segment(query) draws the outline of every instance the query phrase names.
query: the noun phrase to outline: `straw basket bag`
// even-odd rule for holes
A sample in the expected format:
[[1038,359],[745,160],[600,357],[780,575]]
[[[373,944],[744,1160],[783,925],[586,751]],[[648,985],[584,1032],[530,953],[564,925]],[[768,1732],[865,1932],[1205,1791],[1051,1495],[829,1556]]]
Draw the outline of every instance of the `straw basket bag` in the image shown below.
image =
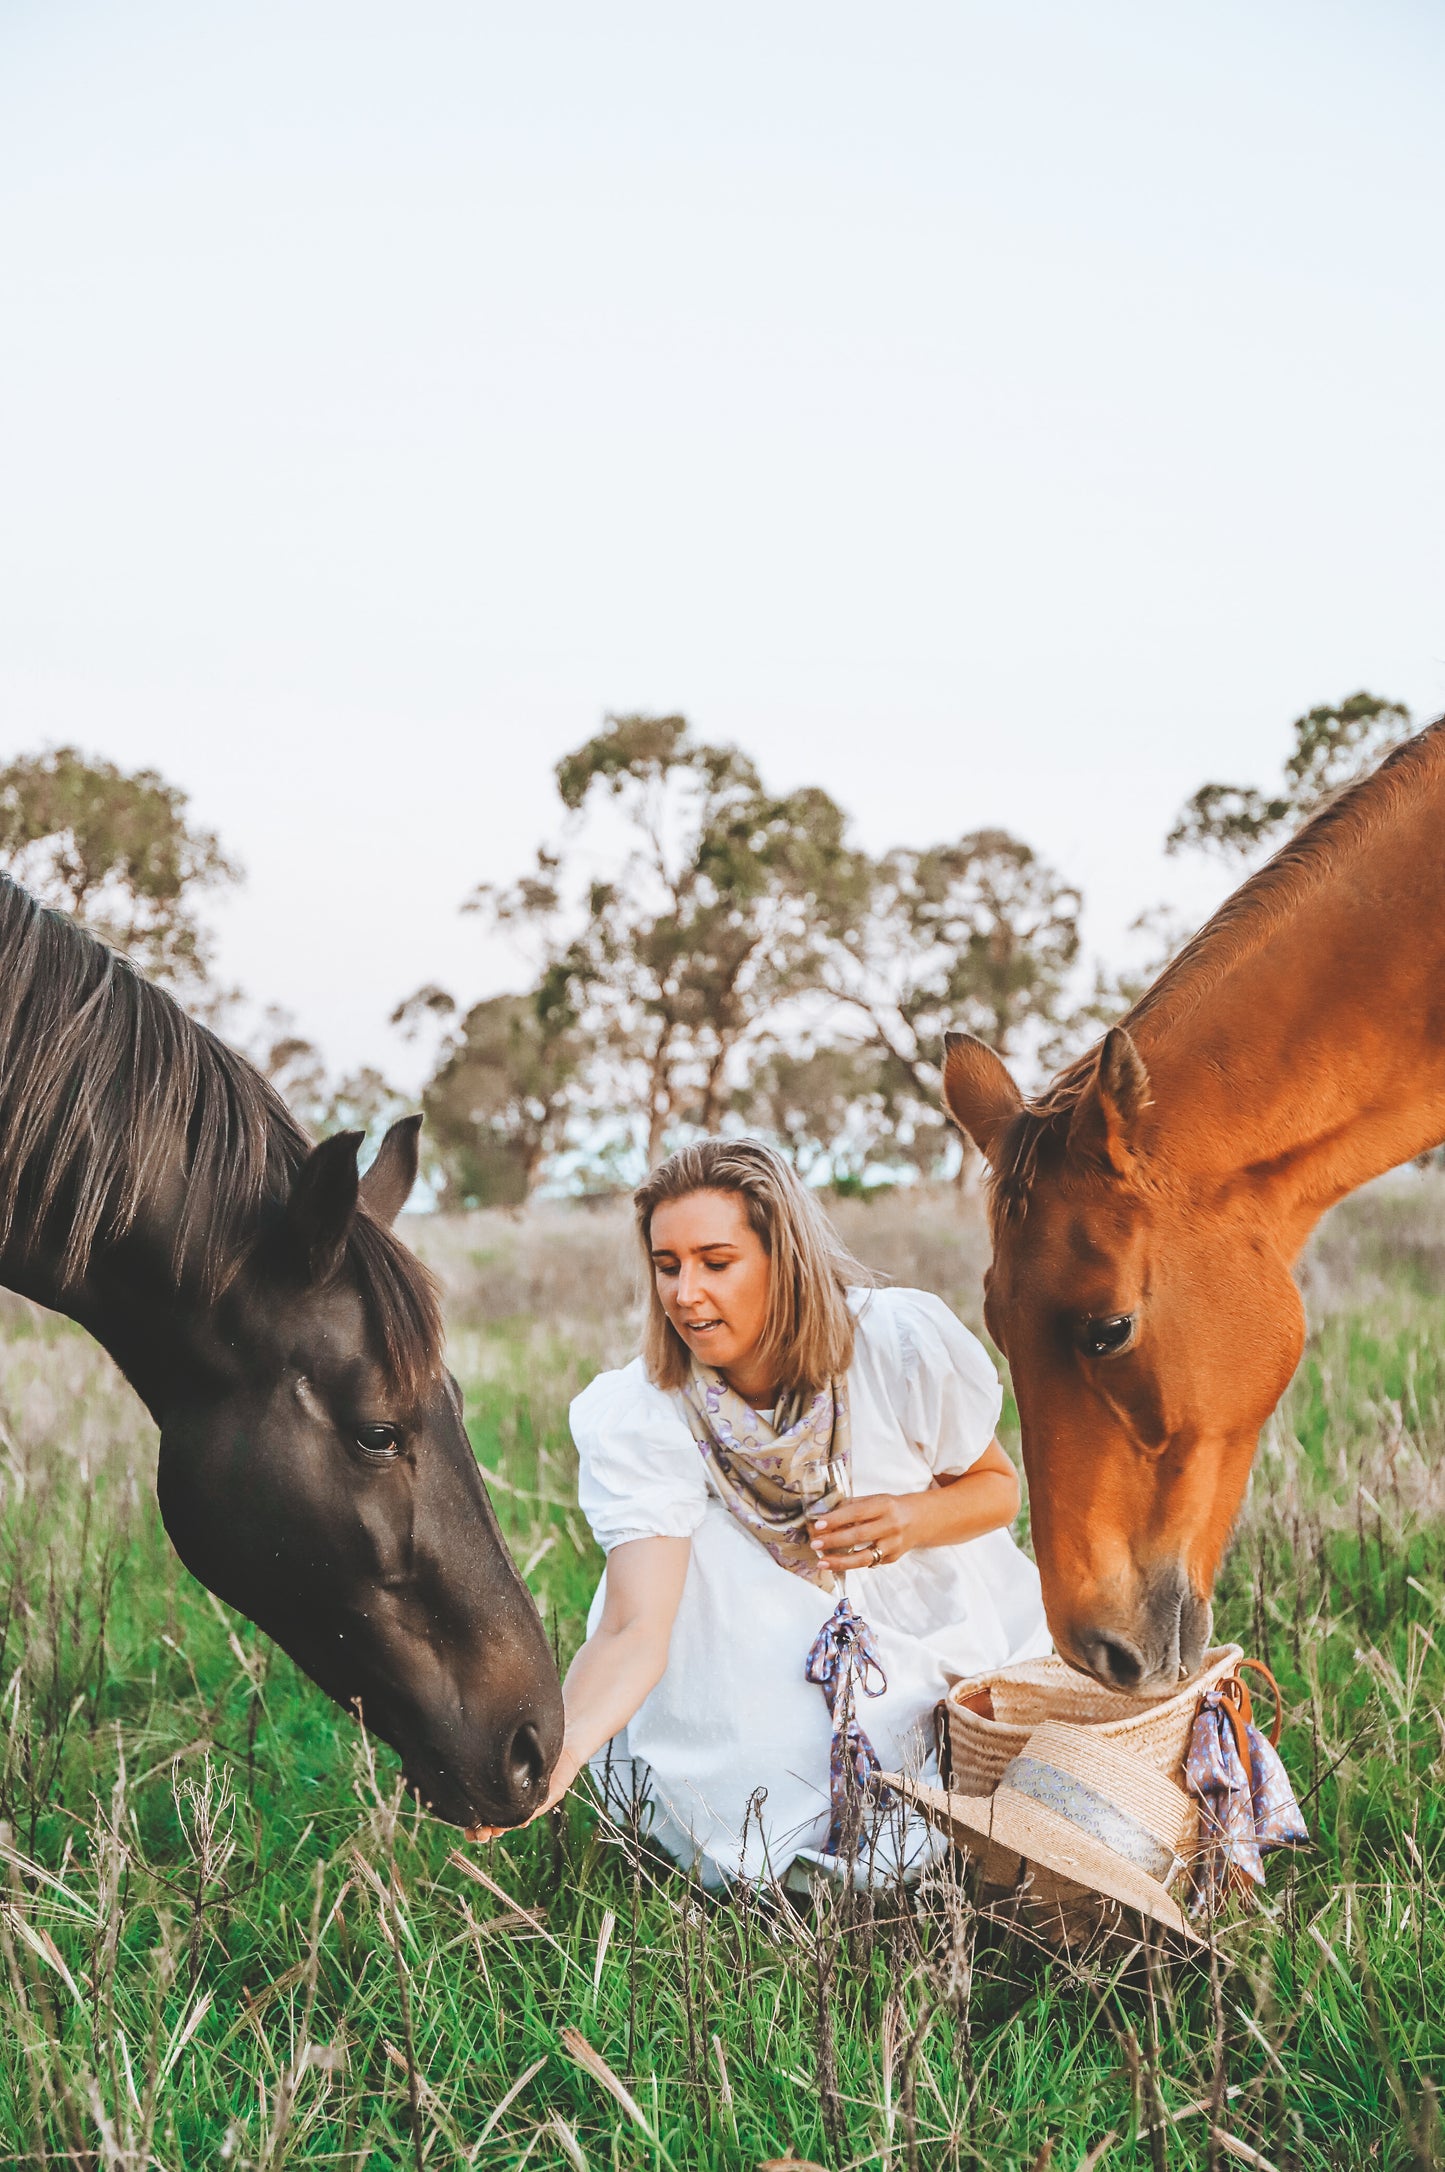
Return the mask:
[[1052,1721],[1097,1728],[1100,1736],[1179,1782],[1201,1696],[1234,1673],[1244,1658],[1242,1647],[1232,1644],[1209,1651],[1201,1671],[1176,1693],[1151,1701],[1110,1690],[1086,1678],[1055,1656],[1028,1661],[958,1682],[939,1708],[946,1725],[946,1739],[940,1743],[948,1788],[967,1797],[992,1794],[1004,1770],[1039,1725]]
[[[1200,1672],[1181,1690],[1151,1701],[1112,1691],[1082,1676],[1055,1656],[1029,1661],[959,1682],[940,1706],[940,1760],[949,1794],[967,1798],[993,1797],[1003,1773],[1041,1727],[1060,1722],[1102,1742],[1169,1783],[1169,1800],[1178,1800],[1180,1823],[1174,1846],[1181,1859],[1188,1859],[1198,1845],[1198,1805],[1184,1792],[1184,1764],[1202,1695],[1235,1674],[1245,1654],[1234,1644],[1211,1649]],[[1118,1910],[1095,1891],[1038,1863],[1029,1872],[1026,1894],[1019,1891],[1020,1853],[988,1837],[981,1847],[982,1898],[995,1902],[1013,1893],[1016,1912],[1052,1943],[1075,1944],[1112,1925]]]

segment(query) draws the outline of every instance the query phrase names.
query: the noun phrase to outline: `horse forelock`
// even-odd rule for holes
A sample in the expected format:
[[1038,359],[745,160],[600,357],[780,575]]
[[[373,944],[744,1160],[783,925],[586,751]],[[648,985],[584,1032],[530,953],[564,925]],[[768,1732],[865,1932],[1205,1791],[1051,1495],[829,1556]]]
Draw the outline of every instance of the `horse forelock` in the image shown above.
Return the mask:
[[[61,1287],[72,1288],[83,1279],[98,1246],[123,1239],[143,1213],[175,1190],[171,1265],[178,1285],[206,1303],[219,1298],[253,1256],[267,1203],[284,1198],[312,1143],[263,1074],[113,951],[0,874],[0,1244],[31,1258],[45,1240]],[[439,1369],[443,1330],[434,1286],[422,1263],[362,1208],[345,1254],[390,1372],[413,1394]]]
[[1069,1123],[1097,1068],[1098,1052],[1095,1046],[1060,1072],[1043,1093],[1027,1101],[1002,1138],[998,1160],[991,1172],[988,1193],[991,1218],[996,1226],[1020,1219],[1025,1209],[1029,1193],[1036,1180],[1065,1159]]
[[381,1343],[384,1366],[408,1402],[418,1399],[441,1370],[443,1324],[435,1281],[419,1259],[386,1227],[362,1210],[358,1211],[345,1261],[355,1275],[375,1333]]

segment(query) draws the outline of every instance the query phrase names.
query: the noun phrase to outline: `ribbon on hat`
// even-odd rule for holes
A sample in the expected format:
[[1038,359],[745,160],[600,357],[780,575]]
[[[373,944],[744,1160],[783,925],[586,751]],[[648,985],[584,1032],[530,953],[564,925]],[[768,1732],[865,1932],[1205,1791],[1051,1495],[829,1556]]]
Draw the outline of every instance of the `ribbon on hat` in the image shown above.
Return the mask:
[[994,1792],[1006,1790],[1033,1800],[1168,1890],[1182,1867],[1181,1859],[1134,1815],[1074,1775],[1024,1752],[1006,1765]]
[[1253,1724],[1251,1696],[1237,1673],[1202,1695],[1185,1762],[1185,1785],[1200,1805],[1201,1844],[1194,1871],[1195,1909],[1216,1910],[1231,1891],[1248,1891],[1265,1883],[1264,1855],[1280,1847],[1309,1841],[1308,1831],[1277,1748],[1281,1716],[1278,1690],[1270,1671],[1258,1661],[1241,1661],[1265,1676],[1275,1693],[1275,1722],[1269,1739]]
[[[845,1844],[856,1831],[859,1803],[871,1776],[881,1771],[881,1761],[856,1717],[853,1709],[855,1686],[869,1697],[878,1697],[887,1689],[886,1677],[871,1629],[844,1595],[812,1644],[805,1663],[805,1677],[823,1690],[833,1724],[830,1747],[830,1783],[831,1821],[823,1852],[834,1855],[845,1852]],[[885,1789],[881,1800],[892,1799]]]

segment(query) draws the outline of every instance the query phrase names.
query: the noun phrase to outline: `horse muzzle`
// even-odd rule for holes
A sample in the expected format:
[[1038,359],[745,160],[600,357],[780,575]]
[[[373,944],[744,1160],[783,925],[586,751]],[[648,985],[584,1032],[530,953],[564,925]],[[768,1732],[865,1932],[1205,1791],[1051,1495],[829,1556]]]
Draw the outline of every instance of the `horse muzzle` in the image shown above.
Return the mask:
[[1111,1689],[1136,1695],[1157,1695],[1171,1691],[1198,1672],[1207,1649],[1212,1625],[1212,1604],[1196,1592],[1182,1563],[1155,1564],[1141,1575],[1133,1594],[1099,1593],[1097,1604],[1079,1609],[1068,1623],[1054,1629],[1057,1650],[1067,1662]]
[[443,1821],[471,1829],[478,1826],[515,1826],[525,1823],[544,1800],[557,1749],[544,1741],[542,1729],[528,1719],[517,1726],[477,1770],[466,1770],[446,1759],[423,1754],[403,1758],[403,1771],[407,1786],[426,1809]]

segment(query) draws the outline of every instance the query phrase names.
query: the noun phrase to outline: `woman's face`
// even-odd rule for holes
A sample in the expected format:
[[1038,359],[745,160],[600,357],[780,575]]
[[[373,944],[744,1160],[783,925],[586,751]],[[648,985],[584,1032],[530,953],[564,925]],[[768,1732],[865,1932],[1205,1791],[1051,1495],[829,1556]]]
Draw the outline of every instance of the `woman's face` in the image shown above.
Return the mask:
[[746,1367],[762,1335],[767,1310],[770,1264],[767,1252],[749,1224],[743,1199],[730,1192],[703,1190],[658,1205],[651,1219],[651,1254],[655,1283],[663,1310],[690,1350],[705,1364],[722,1371]]

